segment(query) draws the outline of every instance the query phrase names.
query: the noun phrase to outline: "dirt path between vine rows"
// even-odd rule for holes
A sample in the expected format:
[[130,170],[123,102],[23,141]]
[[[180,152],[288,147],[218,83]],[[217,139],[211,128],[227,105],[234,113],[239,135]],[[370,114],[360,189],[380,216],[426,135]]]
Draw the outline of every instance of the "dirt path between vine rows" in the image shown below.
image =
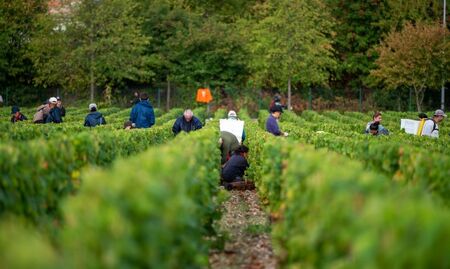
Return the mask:
[[230,192],[231,197],[224,204],[224,210],[222,218],[219,223],[220,228],[226,235],[226,239],[225,246],[223,251],[212,250],[209,257],[211,269],[231,269],[235,268],[256,269],[270,269],[277,268],[275,257],[273,253],[270,235],[270,223],[267,214],[261,209],[256,191],[242,191],[234,190]]

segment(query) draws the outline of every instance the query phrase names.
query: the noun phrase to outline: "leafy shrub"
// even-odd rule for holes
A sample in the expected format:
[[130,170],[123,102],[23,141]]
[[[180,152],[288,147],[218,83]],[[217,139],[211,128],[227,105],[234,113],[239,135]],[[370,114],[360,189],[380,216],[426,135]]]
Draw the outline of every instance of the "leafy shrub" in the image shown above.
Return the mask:
[[0,198],[0,213],[10,212],[26,216],[35,221],[48,214],[52,215],[57,214],[61,198],[75,190],[79,180],[80,169],[88,165],[107,165],[120,156],[124,157],[145,150],[150,145],[162,143],[172,137],[169,125],[164,125],[158,128],[152,128],[144,130],[135,130],[131,131],[119,130],[110,131],[98,129],[74,135],[62,136],[51,142],[39,139],[23,143],[0,144],[0,172],[2,176],[0,183],[2,194]]

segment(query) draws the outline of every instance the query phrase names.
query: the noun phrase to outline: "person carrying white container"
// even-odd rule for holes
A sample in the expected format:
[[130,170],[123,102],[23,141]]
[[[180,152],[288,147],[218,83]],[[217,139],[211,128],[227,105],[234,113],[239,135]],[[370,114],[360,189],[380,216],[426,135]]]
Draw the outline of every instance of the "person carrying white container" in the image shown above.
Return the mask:
[[436,110],[432,118],[427,119],[424,124],[421,133],[422,136],[427,136],[435,138],[439,138],[439,128],[438,124],[443,121],[445,117],[447,117],[443,110],[437,109],[439,110]]
[[222,154],[222,165],[231,157],[233,153],[244,141],[246,136],[244,128],[244,121],[238,119],[236,111],[230,110],[228,114],[228,119],[220,119],[220,128],[221,136],[220,143]]

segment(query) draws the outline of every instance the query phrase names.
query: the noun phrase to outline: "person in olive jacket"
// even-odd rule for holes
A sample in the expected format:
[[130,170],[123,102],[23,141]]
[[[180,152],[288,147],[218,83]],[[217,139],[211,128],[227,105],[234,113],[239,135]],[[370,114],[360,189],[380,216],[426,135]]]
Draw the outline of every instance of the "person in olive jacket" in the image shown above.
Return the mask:
[[191,131],[193,131],[198,130],[202,128],[202,124],[200,120],[196,117],[193,114],[192,110],[188,109],[184,111],[183,116],[180,116],[175,122],[173,126],[172,130],[174,134],[175,135],[179,134],[182,131],[189,133]]

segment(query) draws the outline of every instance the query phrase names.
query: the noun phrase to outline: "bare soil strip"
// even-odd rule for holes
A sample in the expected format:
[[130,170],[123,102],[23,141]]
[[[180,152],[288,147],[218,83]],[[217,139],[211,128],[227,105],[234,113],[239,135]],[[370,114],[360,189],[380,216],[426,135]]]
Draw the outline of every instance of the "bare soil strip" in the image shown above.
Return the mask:
[[210,264],[211,268],[217,269],[228,268],[226,269],[238,268],[261,269],[263,268],[268,269],[277,268],[275,257],[273,253],[270,235],[270,222],[266,213],[261,209],[256,191],[244,191],[234,190],[230,192],[231,196],[229,200],[224,203],[224,210],[222,218],[219,223],[221,229],[226,235],[227,239],[223,251],[212,250],[210,256]]

